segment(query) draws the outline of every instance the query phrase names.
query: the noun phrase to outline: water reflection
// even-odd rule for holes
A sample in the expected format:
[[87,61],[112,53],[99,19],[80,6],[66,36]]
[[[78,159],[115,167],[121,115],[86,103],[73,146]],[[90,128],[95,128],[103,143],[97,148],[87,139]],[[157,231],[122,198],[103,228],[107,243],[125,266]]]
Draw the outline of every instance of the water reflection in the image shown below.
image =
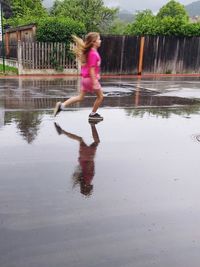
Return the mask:
[[[52,109],[57,101],[62,101],[67,98],[68,98],[80,89],[80,80],[76,77],[70,77],[61,79],[47,78],[39,78],[29,79],[25,78],[13,79],[4,79],[0,80],[0,106],[3,110],[18,109]],[[102,79],[102,83],[104,94],[104,101],[101,107],[155,107],[166,106],[195,105],[200,103],[199,99],[176,96],[162,95],[163,92],[171,92],[169,91],[179,88],[180,92],[185,83],[179,81],[171,81],[171,85],[168,81],[150,80],[148,81],[139,79],[137,80],[120,80],[116,79],[112,80],[108,79]],[[187,87],[192,89],[193,94],[198,91],[198,81],[197,79],[187,83]],[[93,101],[93,97],[89,96],[84,100],[86,101],[74,106],[79,107],[89,107]]]
[[42,123],[42,118],[41,113],[34,111],[20,111],[18,112],[5,112],[4,122],[5,126],[6,124],[10,124],[14,122],[16,123],[16,126],[20,135],[26,140],[28,144],[32,144],[36,137],[37,137],[40,127],[41,121]]
[[190,116],[196,114],[200,114],[200,105],[188,105],[184,106],[175,106],[169,107],[171,106],[165,107],[160,107],[154,106],[156,107],[142,108],[130,108],[125,110],[127,116],[138,117],[142,118],[147,115],[164,118],[169,118],[173,115],[176,115],[181,116],[186,118],[190,118]]
[[45,78],[42,79],[40,78],[29,79],[25,78],[13,79],[0,79],[0,107],[7,109],[28,109],[32,108],[40,109],[47,108],[51,108],[55,105],[55,100],[60,99],[66,98],[66,94],[69,97],[79,90],[79,78],[75,77],[72,77],[63,79]]
[[91,129],[93,140],[93,142],[89,145],[86,144],[82,137],[77,135],[73,133],[68,132],[64,130],[56,123],[54,123],[55,127],[56,130],[59,135],[63,134],[67,136],[67,137],[71,139],[79,142],[79,149],[78,166],[76,167],[74,172],[72,176],[73,182],[73,187],[80,186],[80,193],[87,197],[91,196],[91,195],[93,191],[93,186],[92,181],[95,174],[95,161],[94,161],[98,145],[99,145],[100,141],[98,133],[96,127],[97,122],[90,122]]
[[[76,77],[61,78],[63,79],[45,78],[37,78],[31,79],[27,78],[5,79],[0,79],[0,128],[2,129],[4,125],[15,122],[19,130],[18,133],[30,144],[34,141],[39,131],[42,118],[41,114],[52,114],[52,110],[56,102],[68,98],[80,89],[80,80]],[[141,117],[148,115],[165,118],[169,118],[173,115],[178,115],[188,117],[192,114],[200,114],[200,98],[182,97],[174,95],[170,96],[162,93],[173,91],[178,88],[181,92],[181,88],[185,86],[192,89],[193,93],[198,92],[199,83],[198,78],[190,80],[185,79],[182,81],[164,79],[160,80],[148,79],[150,80],[141,79],[135,80],[131,79],[127,80],[123,79],[102,79],[103,90],[105,97],[101,108],[124,108],[126,116]],[[80,108],[87,108],[91,106],[94,100],[92,96],[87,96],[84,102],[71,106],[71,110],[76,111]]]
[[21,134],[26,141],[30,144],[32,143],[37,136],[39,129],[41,121],[41,119],[37,113],[33,112],[22,112],[21,115],[21,117],[17,124],[17,128],[19,129]]

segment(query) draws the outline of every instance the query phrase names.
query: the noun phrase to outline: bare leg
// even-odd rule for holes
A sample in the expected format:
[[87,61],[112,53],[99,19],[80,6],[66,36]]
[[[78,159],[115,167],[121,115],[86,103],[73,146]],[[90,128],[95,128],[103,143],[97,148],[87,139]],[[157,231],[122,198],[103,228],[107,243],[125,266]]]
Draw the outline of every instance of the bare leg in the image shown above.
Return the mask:
[[[64,102],[63,103],[64,107],[65,107],[72,104],[79,102],[80,102],[84,99],[85,95],[85,92],[81,91],[79,95],[77,96],[72,97],[67,100]],[[61,102],[57,102],[55,107],[54,110],[54,116],[55,116],[62,110],[61,105],[62,107],[62,103]]]
[[85,92],[81,91],[79,95],[77,96],[72,97],[67,100],[64,102],[63,103],[63,104],[65,107],[75,103],[80,102],[84,99],[85,95]]
[[95,90],[95,93],[97,97],[94,103],[92,111],[93,112],[95,113],[101,104],[103,100],[104,96],[103,98],[103,94],[102,90]]

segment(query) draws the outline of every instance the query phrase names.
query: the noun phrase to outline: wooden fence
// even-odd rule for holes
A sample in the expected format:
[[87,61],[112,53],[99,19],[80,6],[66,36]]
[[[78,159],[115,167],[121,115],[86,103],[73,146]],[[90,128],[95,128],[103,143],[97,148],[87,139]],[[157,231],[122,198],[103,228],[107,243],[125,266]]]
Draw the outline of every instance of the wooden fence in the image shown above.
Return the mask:
[[102,42],[101,46],[99,50],[102,60],[101,68],[103,73],[108,74],[134,74],[138,73],[139,56],[140,46],[140,37],[134,36],[112,36],[109,35],[105,36],[101,36]]
[[106,74],[134,74],[163,73],[200,73],[200,37],[196,36],[192,37],[166,36],[146,36],[142,37],[130,36],[112,36],[108,35],[106,36],[102,36],[102,44],[99,50],[102,58],[102,72]]
[[28,71],[30,74],[30,69],[34,73],[39,73],[43,70],[47,72],[58,72],[76,74],[79,72],[79,67],[78,62],[70,50],[73,48],[73,44],[70,45],[70,49],[65,43],[52,43],[30,42],[18,42],[18,53],[19,71],[21,74]]
[[[127,74],[169,73],[200,73],[200,37],[157,36],[147,36],[143,37],[131,36],[105,36],[102,37],[102,44],[99,50],[102,60],[101,69],[103,74],[116,74],[120,75]],[[17,57],[15,60],[19,70],[19,74],[43,74],[52,74],[57,73],[76,74],[80,74],[80,65],[76,59],[69,56],[68,49],[65,43],[61,43],[19,42],[18,44],[10,46],[6,50],[6,57],[13,60],[13,57]],[[0,45],[0,54],[2,49]]]
[[[77,60],[71,51],[74,45],[72,44],[68,47],[66,43],[58,43],[36,42],[23,42],[19,41],[18,43],[6,44],[4,53],[5,59],[7,65],[17,66],[19,70],[19,74],[38,73],[59,73],[57,72],[63,73],[76,74],[80,72],[80,67]],[[0,57],[2,60],[3,54],[2,43],[0,41]]]
[[[69,53],[68,49],[65,43],[52,43],[30,42],[21,42],[23,43],[19,43],[19,49],[21,49],[21,60],[24,68],[27,69],[46,69],[63,68],[76,69],[77,67],[77,63],[75,59],[67,55],[69,54],[66,53]],[[70,55],[72,55],[71,52]],[[72,44],[71,47],[72,49]]]

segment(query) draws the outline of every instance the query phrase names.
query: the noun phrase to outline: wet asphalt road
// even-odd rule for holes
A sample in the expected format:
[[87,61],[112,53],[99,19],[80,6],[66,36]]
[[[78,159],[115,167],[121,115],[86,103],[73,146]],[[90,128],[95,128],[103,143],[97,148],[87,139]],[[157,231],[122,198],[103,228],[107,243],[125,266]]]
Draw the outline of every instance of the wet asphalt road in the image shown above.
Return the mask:
[[59,79],[48,78],[0,79],[0,244],[0,267],[7,267],[115,267],[181,267],[199,267],[200,258],[199,254],[200,244],[199,226],[200,222],[200,198],[199,194],[200,182],[200,77],[192,78],[171,77],[156,79],[103,79],[102,84],[105,97],[100,112],[103,116],[105,121],[92,125],[88,123],[88,115],[95,97],[88,95],[83,103],[68,108],[54,119],[52,113],[56,101],[65,99],[77,93],[81,82],[77,78]]

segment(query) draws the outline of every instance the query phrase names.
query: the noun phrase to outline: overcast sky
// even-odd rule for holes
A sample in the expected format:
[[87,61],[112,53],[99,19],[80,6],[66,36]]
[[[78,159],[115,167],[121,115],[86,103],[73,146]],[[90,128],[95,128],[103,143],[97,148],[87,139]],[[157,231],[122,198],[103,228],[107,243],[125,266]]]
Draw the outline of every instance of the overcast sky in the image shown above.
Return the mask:
[[[158,10],[169,1],[165,0],[152,0],[154,1],[146,0],[133,0],[135,1],[127,0],[104,0],[105,5],[110,6],[119,6],[123,9],[125,9],[131,11],[142,10],[146,9],[150,9],[154,12],[158,11]],[[43,0],[44,5],[48,7],[51,7],[54,1],[55,0]],[[184,5],[190,4],[191,3],[196,1],[190,0],[180,0],[178,2]]]

